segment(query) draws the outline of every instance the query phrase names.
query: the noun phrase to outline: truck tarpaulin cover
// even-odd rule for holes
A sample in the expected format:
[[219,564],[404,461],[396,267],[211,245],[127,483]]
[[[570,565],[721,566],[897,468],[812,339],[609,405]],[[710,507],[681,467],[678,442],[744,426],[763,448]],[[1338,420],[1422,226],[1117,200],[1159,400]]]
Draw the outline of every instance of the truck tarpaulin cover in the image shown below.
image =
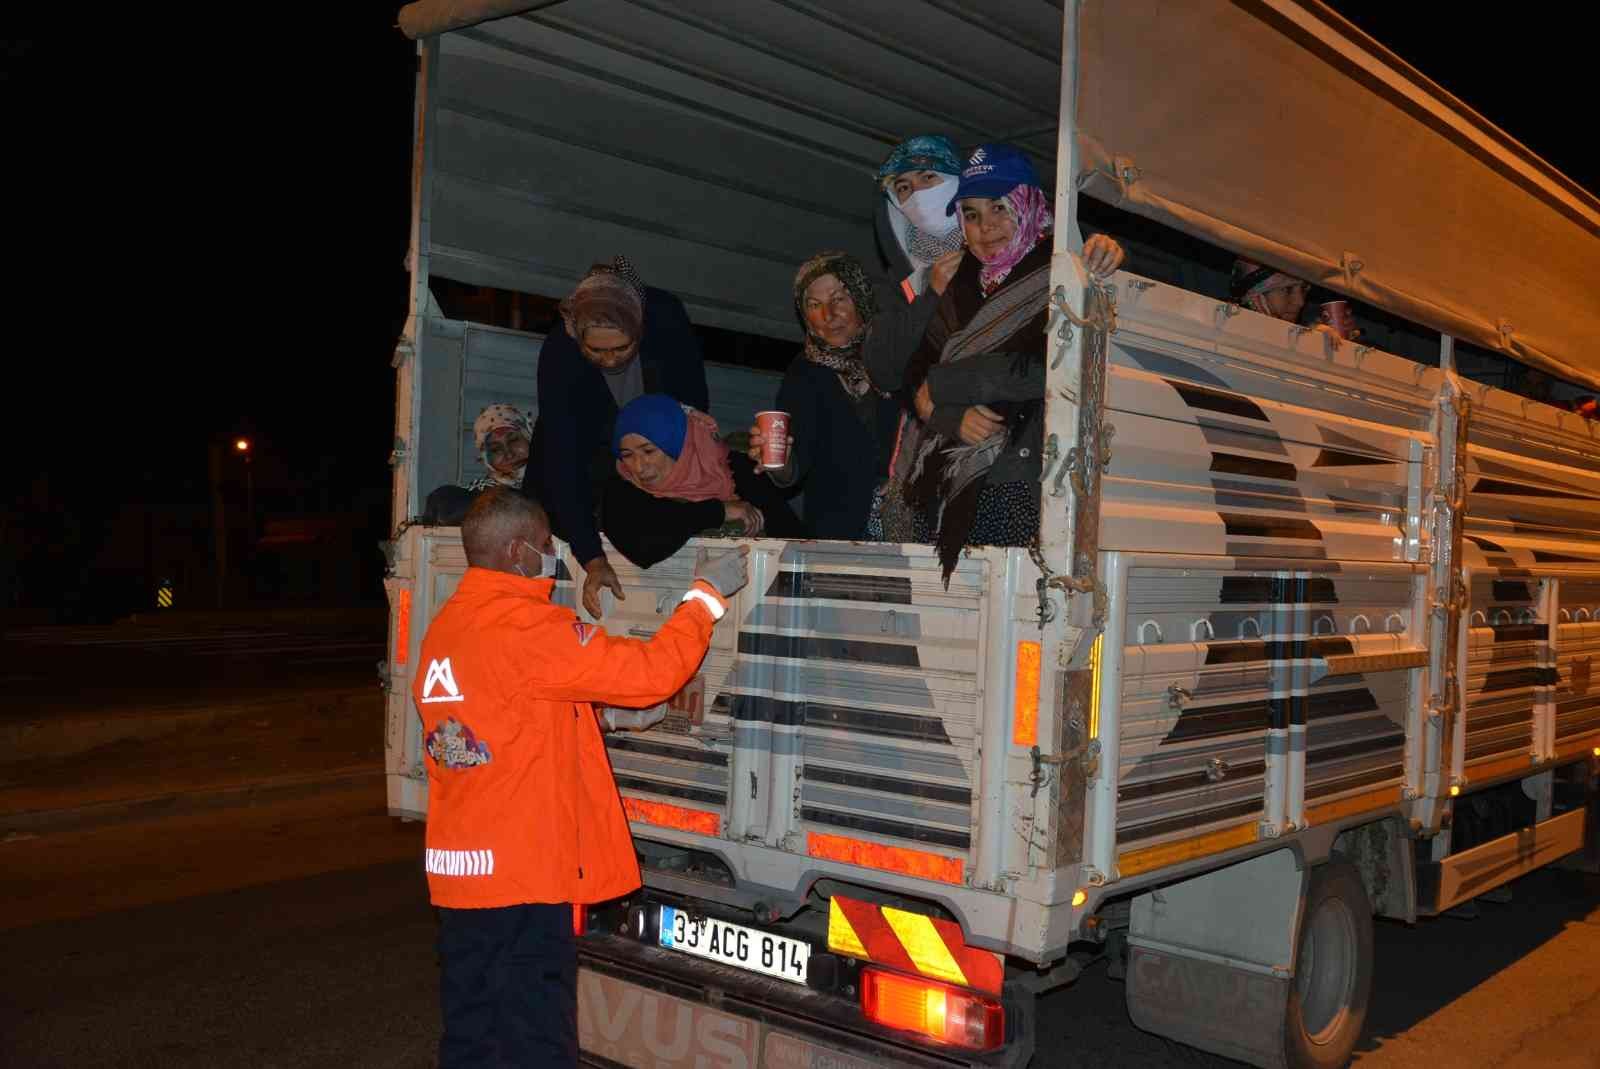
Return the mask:
[[1086,192],[1332,289],[1582,384],[1600,388],[1600,202],[1321,4],[1272,0],[1084,0],[1078,26],[1078,129]]

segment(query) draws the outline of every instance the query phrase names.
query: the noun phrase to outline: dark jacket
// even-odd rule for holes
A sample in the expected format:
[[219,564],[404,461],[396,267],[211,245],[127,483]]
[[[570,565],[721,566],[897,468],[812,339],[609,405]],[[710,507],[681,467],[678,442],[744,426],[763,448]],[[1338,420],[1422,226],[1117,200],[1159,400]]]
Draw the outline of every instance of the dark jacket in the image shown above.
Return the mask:
[[[1008,422],[1008,444],[985,478],[987,485],[1018,481],[1037,481],[1041,475],[1042,415],[1026,402],[1036,402],[1044,397],[1047,308],[1042,306],[1034,320],[1017,335],[1028,342],[1020,351],[971,355],[946,365],[938,364],[939,355],[930,344],[922,346],[913,357],[908,373],[908,390],[920,384],[925,376],[935,408],[928,425],[949,439],[958,439],[962,416],[968,407],[982,403],[997,411]],[[979,281],[981,265],[973,256],[964,259],[946,290],[953,326],[965,326],[977,313],[984,301]],[[1019,278],[1050,262],[1051,248],[1048,236],[1015,267],[1008,279]],[[1020,427],[1013,421],[1027,419]]]
[[796,482],[804,487],[804,528],[812,538],[850,540],[863,538],[874,492],[887,473],[899,420],[899,402],[870,391],[859,401],[850,397],[834,371],[807,360],[802,352],[790,365],[778,394],[777,409],[790,413],[790,433],[796,440],[791,454]]
[[[613,472],[607,483],[601,509],[601,527],[613,546],[635,565],[646,569],[678,551],[691,537],[723,527],[724,517],[722,501],[683,501],[653,496]],[[757,473],[747,455],[730,453],[729,460],[737,496],[763,512],[764,537],[783,538],[803,537],[802,525],[771,478]]]
[[913,266],[896,239],[888,219],[890,208],[887,197],[877,190],[874,224],[881,264],[879,272],[869,272],[877,299],[878,311],[869,328],[862,350],[863,358],[873,383],[881,389],[897,394],[902,392],[907,365],[939,303],[939,296],[925,283],[922,293],[910,301],[903,286],[913,273]]
[[[536,463],[530,463],[523,490],[542,501],[550,515],[555,533],[570,544],[576,559],[585,564],[602,553],[595,513],[599,489],[615,470],[610,440],[618,408],[600,370],[585,358],[576,342],[562,329],[551,330],[539,355],[538,376],[539,419],[535,431]],[[640,352],[645,392],[661,392],[705,412],[709,406],[702,350],[681,300],[664,290],[647,287]]]

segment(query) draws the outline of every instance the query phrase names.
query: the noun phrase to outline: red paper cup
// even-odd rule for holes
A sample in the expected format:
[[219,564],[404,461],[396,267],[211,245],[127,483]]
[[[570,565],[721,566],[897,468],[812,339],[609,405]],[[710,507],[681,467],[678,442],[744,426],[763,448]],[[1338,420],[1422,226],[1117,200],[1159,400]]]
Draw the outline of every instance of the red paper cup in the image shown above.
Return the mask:
[[1360,332],[1356,327],[1348,300],[1336,300],[1322,303],[1320,320],[1331,327],[1342,339],[1350,340],[1358,337]]
[[763,411],[756,413],[757,427],[763,438],[761,453],[761,467],[768,469],[781,469],[787,464],[790,413],[781,411]]

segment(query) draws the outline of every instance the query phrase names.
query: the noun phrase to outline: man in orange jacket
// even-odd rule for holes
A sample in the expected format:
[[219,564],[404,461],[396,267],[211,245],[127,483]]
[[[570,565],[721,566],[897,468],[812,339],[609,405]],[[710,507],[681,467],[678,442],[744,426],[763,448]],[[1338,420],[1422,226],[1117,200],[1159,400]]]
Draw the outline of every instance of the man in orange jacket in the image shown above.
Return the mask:
[[649,641],[614,637],[550,601],[555,570],[549,522],[540,505],[514,491],[494,487],[477,498],[461,524],[469,567],[423,637],[413,692],[423,723],[430,789],[425,862],[431,900],[438,909],[442,1016],[441,1067],[493,1065],[577,1065],[576,970],[572,903],[594,903],[626,894],[641,885],[632,840],[591,703],[640,708],[663,702],[690,681],[706,653],[715,622],[747,579],[746,548],[701,558],[680,607]]

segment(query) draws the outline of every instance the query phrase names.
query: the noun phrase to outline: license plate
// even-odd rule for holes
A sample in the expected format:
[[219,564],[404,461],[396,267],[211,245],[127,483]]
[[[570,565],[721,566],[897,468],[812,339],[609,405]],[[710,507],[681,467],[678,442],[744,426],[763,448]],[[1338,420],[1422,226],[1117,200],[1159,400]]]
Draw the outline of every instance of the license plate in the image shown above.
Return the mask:
[[743,969],[801,984],[806,982],[810,945],[804,942],[713,918],[691,918],[685,910],[663,905],[661,909],[659,943],[663,947],[677,950]]

